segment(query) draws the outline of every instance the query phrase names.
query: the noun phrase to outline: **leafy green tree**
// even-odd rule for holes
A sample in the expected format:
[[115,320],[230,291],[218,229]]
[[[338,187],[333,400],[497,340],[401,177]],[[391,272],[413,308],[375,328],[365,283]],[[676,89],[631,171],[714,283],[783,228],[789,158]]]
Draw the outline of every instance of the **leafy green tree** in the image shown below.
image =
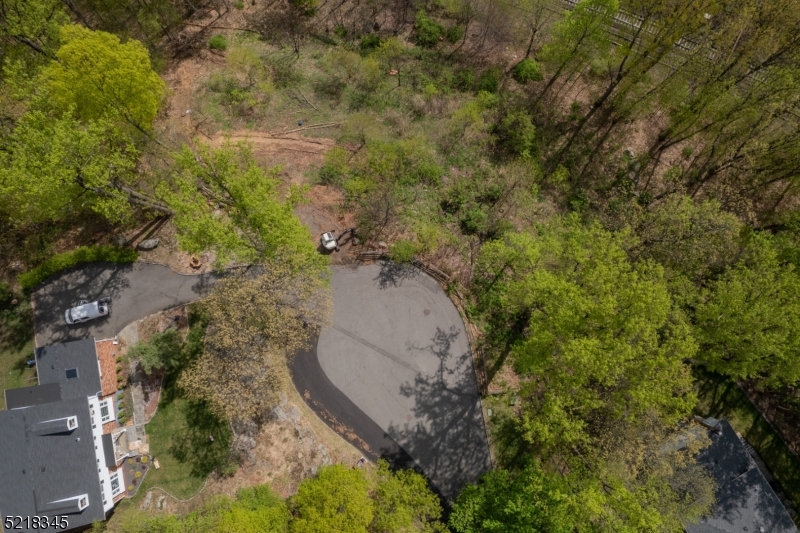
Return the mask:
[[374,517],[374,504],[369,496],[369,484],[362,470],[353,469],[337,464],[321,467],[316,478],[310,479],[301,484],[296,495],[291,500],[291,507],[295,516],[290,527],[291,531],[297,533],[368,533],[368,528]]
[[267,485],[240,490],[237,494],[235,503],[222,513],[214,533],[284,533],[288,531],[288,526],[291,516],[287,504]]
[[536,130],[529,115],[523,111],[509,111],[500,120],[494,130],[498,140],[498,144],[512,154],[518,155],[524,158],[530,158],[535,154],[536,146]]
[[425,11],[421,9],[416,14],[414,27],[415,33],[415,40],[420,46],[427,47],[432,47],[438,44],[444,32],[444,28],[438,23],[427,15]]
[[82,124],[67,114],[60,118],[51,117],[40,111],[31,111],[19,119],[0,160],[0,207],[19,225],[58,219],[81,210],[91,210],[113,221],[125,220],[129,215],[132,203],[161,213],[171,213],[168,209],[153,199],[133,189],[138,152],[128,136],[123,133],[109,120],[102,118]]
[[61,28],[60,36],[62,44],[56,53],[56,59],[42,71],[40,78],[42,89],[39,105],[58,114],[70,112],[83,121],[96,120],[110,115],[120,117],[142,131],[149,131],[160,107],[166,86],[157,73],[153,71],[147,50],[139,41],[130,40],[123,44],[115,35],[74,25],[68,25]]
[[58,45],[60,26],[70,21],[59,0],[3,0],[0,4],[0,32],[5,38],[0,46],[0,58],[11,61],[21,61],[37,66],[41,65],[43,60],[48,60]]
[[[696,355],[697,346],[684,315],[672,302],[661,267],[648,261],[632,264],[626,251],[632,237],[626,232],[611,233],[594,224],[582,225],[575,216],[536,227],[534,233],[508,234],[483,246],[476,269],[476,314],[485,321],[489,353],[503,361],[503,353],[509,353],[517,370],[525,377],[519,390],[520,410],[499,426],[502,440],[516,448],[500,455],[510,473],[500,474],[497,483],[513,488],[505,497],[489,483],[486,488],[469,488],[453,515],[451,526],[469,531],[555,531],[649,532],[681,530],[683,520],[696,519],[713,505],[714,484],[694,458],[702,442],[685,443],[688,437],[681,425],[695,404],[688,364],[683,361]],[[521,473],[516,470],[520,457],[541,459],[543,465]],[[556,520],[536,527],[538,520]]]
[[513,234],[484,246],[478,268],[482,305],[491,310],[494,328],[524,332],[511,342],[516,369],[532,378],[520,390],[525,402],[522,424],[527,439],[544,450],[591,441],[588,420],[609,417],[630,420],[652,411],[670,426],[688,413],[694,404],[689,367],[682,361],[695,355],[697,346],[683,317],[673,307],[660,266],[647,263],[632,266],[621,244],[624,236],[611,234],[597,226],[581,227],[574,219],[542,229],[542,235]]
[[526,58],[515,65],[512,72],[515,80],[523,84],[533,81],[539,81],[543,78],[539,64],[531,58]]
[[794,265],[781,263],[772,238],[762,234],[757,234],[752,237],[743,260],[729,269],[717,280],[713,282],[695,311],[695,332],[701,346],[701,357],[711,369],[738,379],[758,378],[770,388],[796,384],[800,378],[800,277]]
[[577,521],[572,494],[566,480],[561,474],[544,472],[540,465],[534,462],[517,472],[500,469],[486,473],[478,484],[467,486],[458,496],[449,519],[449,526],[457,533],[572,533],[577,525]]
[[442,512],[438,497],[429,490],[425,478],[412,470],[391,471],[387,462],[380,460],[374,474],[372,496],[374,503],[374,517],[369,528],[370,533],[444,533],[446,529],[443,523],[439,522]]
[[158,190],[159,195],[175,213],[174,219],[180,246],[191,254],[210,250],[216,253],[216,264],[221,267],[233,261],[244,263],[256,263],[278,256],[298,267],[324,269],[328,260],[317,252],[309,231],[294,214],[294,208],[302,198],[304,189],[293,187],[286,198],[282,197],[280,183],[277,177],[280,167],[264,170],[256,161],[250,149],[245,144],[233,145],[228,143],[215,149],[200,144],[197,153],[186,147],[177,155],[172,187],[163,182]]
[[734,215],[721,209],[719,202],[711,200],[697,202],[684,195],[671,195],[661,202],[652,204],[637,216],[631,216],[630,210],[626,210],[625,218],[634,221],[632,225],[638,241],[628,250],[635,259],[653,259],[668,269],[682,274],[697,282],[713,273],[721,271],[738,257],[741,247],[739,235],[743,227],[741,221]]
[[173,329],[169,329],[163,332],[154,334],[148,342],[139,342],[129,349],[128,354],[128,358],[132,360],[139,360],[145,372],[149,374],[153,369],[162,369],[167,368],[173,365],[180,355],[182,344],[182,340],[177,330]]

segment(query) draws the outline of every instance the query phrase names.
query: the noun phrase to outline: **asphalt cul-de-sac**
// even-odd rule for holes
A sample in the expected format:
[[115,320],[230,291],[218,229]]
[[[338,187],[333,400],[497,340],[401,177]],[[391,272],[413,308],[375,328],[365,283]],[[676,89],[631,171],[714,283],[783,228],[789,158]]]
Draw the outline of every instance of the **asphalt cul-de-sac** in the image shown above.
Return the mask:
[[412,266],[383,262],[355,267],[333,267],[332,283],[334,303],[333,326],[321,332],[314,348],[300,354],[291,362],[295,384],[308,403],[327,423],[373,459],[383,457],[398,466],[419,468],[446,499],[451,500],[466,483],[473,482],[490,467],[489,450],[474,367],[463,322],[457,310],[435,280]]

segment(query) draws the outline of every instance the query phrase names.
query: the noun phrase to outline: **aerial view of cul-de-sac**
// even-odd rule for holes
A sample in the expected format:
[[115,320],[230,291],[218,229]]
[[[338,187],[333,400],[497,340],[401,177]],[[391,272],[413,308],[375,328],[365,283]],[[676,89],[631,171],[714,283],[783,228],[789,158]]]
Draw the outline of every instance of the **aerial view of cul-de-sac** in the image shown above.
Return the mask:
[[796,0],[0,0],[0,532],[141,533],[800,533],[800,3]]

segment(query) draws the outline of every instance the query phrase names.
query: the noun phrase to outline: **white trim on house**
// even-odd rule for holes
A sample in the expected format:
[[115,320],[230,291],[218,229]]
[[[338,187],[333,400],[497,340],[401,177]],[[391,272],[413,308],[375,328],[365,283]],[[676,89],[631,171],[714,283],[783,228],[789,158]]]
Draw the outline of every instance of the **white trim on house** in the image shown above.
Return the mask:
[[89,501],[88,494],[82,494],[82,495],[70,497],[54,501],[49,503],[52,504],[61,503],[70,501],[77,500],[78,508],[81,512],[89,506]]
[[100,411],[100,402],[97,397],[89,396],[88,400],[92,422],[92,426],[93,440],[95,448],[96,463],[98,470],[98,477],[104,511],[107,512],[114,507],[113,497],[110,496],[111,490],[111,486],[110,473],[105,461],[104,447],[102,437],[103,432]]
[[[122,492],[124,487],[123,486],[123,480],[121,479],[120,472],[116,471],[110,475],[110,481],[111,495],[112,499]],[[116,482],[116,488],[114,485]]]
[[[115,412],[113,406],[111,402],[114,398],[109,399],[107,398],[99,401],[99,409],[101,420],[101,425],[111,421],[115,419]],[[103,414],[103,409],[105,408],[106,412],[107,413]]]

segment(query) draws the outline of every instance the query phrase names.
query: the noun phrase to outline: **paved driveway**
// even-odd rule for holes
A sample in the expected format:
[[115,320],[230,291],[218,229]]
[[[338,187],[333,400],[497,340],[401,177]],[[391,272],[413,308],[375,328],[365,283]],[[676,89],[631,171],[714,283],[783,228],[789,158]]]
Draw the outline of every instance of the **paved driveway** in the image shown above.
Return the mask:
[[368,266],[350,267],[333,267],[334,325],[321,332],[316,349],[299,355],[293,363],[294,380],[300,392],[325,421],[373,458],[382,456],[403,467],[415,462],[446,499],[453,499],[466,483],[473,482],[490,467],[489,450],[472,359],[462,320],[456,308],[433,279],[415,268],[386,262]]
[[[32,296],[34,304],[35,340],[37,346],[92,337],[99,339],[112,337],[129,323],[164,309],[192,302],[205,295],[219,278],[218,274],[180,275],[164,266],[142,263],[125,264],[96,263],[80,266],[58,274],[36,289]],[[72,326],[65,324],[64,311],[83,299],[91,301],[103,296],[111,296],[111,312],[109,316]]]

